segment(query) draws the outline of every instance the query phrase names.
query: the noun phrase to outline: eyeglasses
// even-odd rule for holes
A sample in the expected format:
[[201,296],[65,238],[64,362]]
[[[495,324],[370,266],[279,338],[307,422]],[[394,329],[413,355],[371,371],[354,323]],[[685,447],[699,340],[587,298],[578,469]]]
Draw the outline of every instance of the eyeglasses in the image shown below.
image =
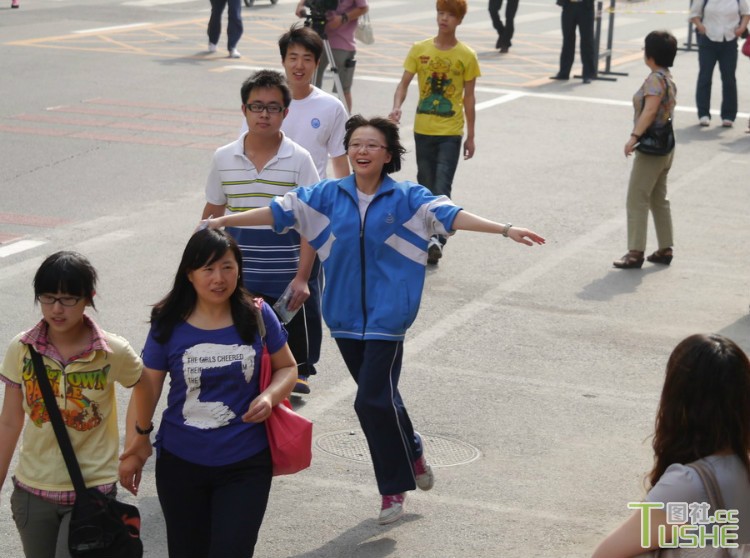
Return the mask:
[[276,104],[265,104],[255,102],[257,103],[248,103],[245,105],[248,110],[254,113],[261,113],[265,110],[270,114],[278,114],[284,112],[284,107],[280,105]]
[[388,146],[373,143],[369,144],[365,144],[354,142],[356,143],[350,143],[348,147],[349,150],[357,152],[363,150],[366,152],[373,152],[377,151],[381,149],[386,149]]
[[53,305],[58,302],[65,307],[72,307],[77,305],[83,297],[79,297],[67,296],[57,297],[47,294],[37,295],[37,299],[41,304],[48,305]]

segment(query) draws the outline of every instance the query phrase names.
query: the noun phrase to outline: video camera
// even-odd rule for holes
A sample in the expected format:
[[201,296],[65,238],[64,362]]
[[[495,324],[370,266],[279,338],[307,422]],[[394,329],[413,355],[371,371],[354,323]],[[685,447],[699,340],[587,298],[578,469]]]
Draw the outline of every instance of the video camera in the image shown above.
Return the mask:
[[304,5],[310,9],[310,13],[306,13],[304,25],[310,27],[320,35],[324,40],[326,37],[325,28],[327,21],[326,13],[329,11],[335,10],[338,6],[339,0],[306,0]]

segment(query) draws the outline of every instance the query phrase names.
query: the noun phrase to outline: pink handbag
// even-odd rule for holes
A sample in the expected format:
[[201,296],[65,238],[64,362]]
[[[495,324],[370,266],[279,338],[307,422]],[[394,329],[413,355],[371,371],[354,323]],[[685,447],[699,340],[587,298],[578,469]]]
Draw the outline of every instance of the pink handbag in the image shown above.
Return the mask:
[[[310,466],[312,457],[312,422],[293,411],[287,398],[272,409],[272,413],[265,422],[267,434],[273,465],[273,476],[294,474]],[[261,392],[270,385],[272,373],[271,358],[264,341],[260,367],[260,386]]]
[[742,46],[741,50],[744,55],[750,57],[750,36],[748,36],[745,40]]

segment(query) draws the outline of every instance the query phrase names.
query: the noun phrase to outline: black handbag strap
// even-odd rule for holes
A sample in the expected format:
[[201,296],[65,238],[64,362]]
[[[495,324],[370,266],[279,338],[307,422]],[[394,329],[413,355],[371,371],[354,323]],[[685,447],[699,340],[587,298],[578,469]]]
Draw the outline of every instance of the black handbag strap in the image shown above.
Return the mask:
[[68,434],[59,408],[56,401],[41,355],[29,343],[28,347],[40,389],[42,393],[46,408],[74,487],[77,497],[88,497],[84,480]]

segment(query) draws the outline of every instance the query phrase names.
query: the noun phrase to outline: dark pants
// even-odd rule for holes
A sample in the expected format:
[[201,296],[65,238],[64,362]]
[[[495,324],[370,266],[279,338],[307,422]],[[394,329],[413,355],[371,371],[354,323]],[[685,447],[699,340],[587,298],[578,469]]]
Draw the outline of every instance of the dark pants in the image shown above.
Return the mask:
[[228,40],[228,51],[236,47],[243,33],[243,25],[241,17],[241,6],[242,0],[211,0],[211,13],[207,30],[209,42],[217,45],[221,34],[221,26],[222,14],[225,6],[228,6],[228,24],[227,28]]
[[576,34],[576,27],[578,27],[580,38],[580,55],[583,68],[583,78],[592,78],[596,76],[596,69],[597,65],[594,52],[594,7],[592,1],[585,0],[580,2],[565,2],[561,14],[561,24],[563,39],[560,61],[559,75],[566,78],[570,76],[571,69],[575,58]]
[[505,12],[505,24],[501,21],[500,12],[502,8],[503,0],[489,0],[489,11],[493,26],[498,33],[499,39],[499,43],[501,47],[508,47],[513,46],[511,42],[514,32],[514,20],[518,7],[519,0],[507,0]]
[[738,57],[738,43],[736,39],[730,41],[716,42],[709,39],[703,35],[698,35],[698,44],[699,72],[696,89],[696,103],[699,117],[710,116],[710,106],[713,72],[718,61],[722,85],[722,92],[721,115],[722,120],[734,121],[736,117],[738,108],[738,100],[737,85],[735,76]]
[[227,466],[211,467],[194,464],[181,459],[161,449],[155,468],[156,486],[166,525],[169,558],[247,558],[252,556],[266,508],[271,485],[272,471],[270,452],[266,450],[248,459]]
[[[451,198],[452,184],[461,153],[462,136],[434,136],[414,133],[415,147],[418,171],[417,172],[417,182],[426,187],[435,195],[444,195]],[[447,241],[447,237],[439,236],[440,242],[444,245]]]
[[379,491],[383,495],[392,495],[415,489],[416,485],[413,463],[422,455],[421,441],[416,436],[398,389],[403,351],[403,342],[369,340],[365,341],[337,338],[336,342],[347,367],[358,386],[354,407],[369,446]]
[[[323,333],[322,326],[321,295],[323,276],[321,268],[320,274],[311,279],[308,285],[310,292],[310,296],[289,323],[284,325],[288,335],[288,345],[297,363],[298,369],[298,374],[308,376],[316,374],[315,364],[319,361]],[[264,300],[272,306],[276,303],[276,298],[263,295]],[[319,261],[316,257],[315,267],[319,267]]]

